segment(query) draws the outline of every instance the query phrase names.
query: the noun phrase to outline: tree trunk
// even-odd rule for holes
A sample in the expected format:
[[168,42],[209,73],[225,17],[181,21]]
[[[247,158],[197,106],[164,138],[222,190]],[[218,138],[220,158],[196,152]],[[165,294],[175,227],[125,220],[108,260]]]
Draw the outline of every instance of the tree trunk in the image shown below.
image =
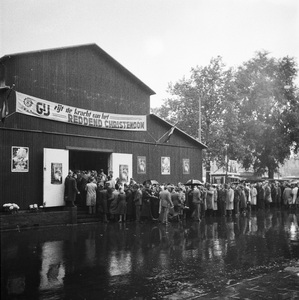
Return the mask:
[[211,171],[210,162],[209,160],[206,164],[206,182],[209,183],[210,183],[210,173]]
[[268,178],[270,179],[274,179],[274,169],[270,167],[268,167]]

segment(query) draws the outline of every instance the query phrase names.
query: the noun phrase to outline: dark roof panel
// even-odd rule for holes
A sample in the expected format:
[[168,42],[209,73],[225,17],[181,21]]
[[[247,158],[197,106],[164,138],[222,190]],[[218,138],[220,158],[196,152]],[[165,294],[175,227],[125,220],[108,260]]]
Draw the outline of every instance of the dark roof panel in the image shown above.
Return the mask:
[[98,54],[103,56],[112,64],[118,69],[129,77],[146,91],[149,95],[152,95],[157,94],[132,73],[122,65],[106,52],[96,44],[94,43],[92,44],[85,44],[83,45],[71,46],[56,48],[40,50],[24,52],[20,53],[8,54],[0,58],[0,61],[4,61],[7,57],[20,56],[22,56],[37,53],[41,53],[55,51],[68,50],[78,48],[84,49],[84,48],[88,49],[92,49],[96,51]]
[[[177,127],[175,127],[175,130],[177,130],[184,135],[189,139],[190,139],[194,142],[198,144],[202,149],[207,149],[208,147],[204,144],[199,141],[188,134]],[[158,119],[158,120],[167,124],[171,129],[173,126],[173,125],[167,121],[154,114],[150,114],[150,116],[151,116]]]

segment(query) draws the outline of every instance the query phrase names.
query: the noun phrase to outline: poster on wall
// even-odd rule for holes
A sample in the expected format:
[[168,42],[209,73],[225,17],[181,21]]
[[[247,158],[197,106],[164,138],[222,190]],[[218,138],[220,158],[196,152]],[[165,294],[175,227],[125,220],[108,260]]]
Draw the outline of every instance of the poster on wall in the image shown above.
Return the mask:
[[129,166],[127,165],[120,164],[119,167],[119,177],[121,182],[128,182],[129,180]]
[[161,174],[164,175],[169,175],[170,173],[170,157],[161,157]]
[[183,174],[190,174],[190,160],[188,159],[183,159]]
[[138,156],[137,159],[137,173],[140,174],[146,174],[146,157],[144,156]]
[[12,146],[11,169],[12,172],[29,172],[29,149],[28,147],[24,147]]
[[51,163],[51,184],[62,184],[62,173],[63,175],[62,168],[62,163]]

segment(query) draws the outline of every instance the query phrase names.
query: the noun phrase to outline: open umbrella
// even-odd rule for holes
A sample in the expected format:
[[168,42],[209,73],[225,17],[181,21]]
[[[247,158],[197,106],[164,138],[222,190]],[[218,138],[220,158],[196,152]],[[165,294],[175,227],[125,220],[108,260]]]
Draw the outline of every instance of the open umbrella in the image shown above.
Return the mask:
[[151,179],[144,181],[143,184],[144,185],[147,183],[152,185],[156,185],[159,184],[158,181],[154,180],[149,180]]
[[299,180],[293,180],[289,183],[292,184],[298,184],[299,182]]
[[184,185],[192,185],[190,186],[195,185],[202,185],[203,183],[199,180],[195,179],[191,179],[187,181]]

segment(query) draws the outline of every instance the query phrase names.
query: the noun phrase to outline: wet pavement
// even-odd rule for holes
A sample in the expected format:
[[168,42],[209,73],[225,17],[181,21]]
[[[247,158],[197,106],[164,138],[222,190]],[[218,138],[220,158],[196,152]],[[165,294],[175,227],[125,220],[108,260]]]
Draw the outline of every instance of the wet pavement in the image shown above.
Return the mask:
[[155,222],[142,224],[130,223],[123,224],[115,223],[99,223],[70,226],[57,226],[16,231],[1,232],[1,299],[139,299],[299,299],[299,212],[294,213],[278,210],[272,210],[267,212],[256,212],[243,216],[229,218],[209,217],[199,223],[189,220],[183,223],[173,222],[166,226]]

